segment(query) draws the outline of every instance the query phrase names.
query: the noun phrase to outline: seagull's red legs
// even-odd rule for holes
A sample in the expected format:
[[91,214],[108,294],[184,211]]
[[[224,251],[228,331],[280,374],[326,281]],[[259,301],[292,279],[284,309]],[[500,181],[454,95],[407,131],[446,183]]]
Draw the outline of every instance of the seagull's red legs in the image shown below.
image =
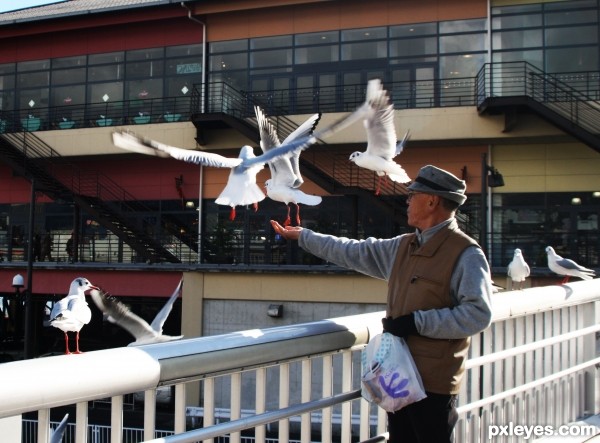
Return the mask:
[[65,351],[65,355],[70,354],[71,354],[70,350],[69,349],[69,340],[67,332],[66,331],[64,332],[65,338],[65,345],[66,349]]
[[290,226],[291,224],[290,210],[290,206],[289,205],[285,205],[287,206],[287,216],[283,224],[284,227]]
[[375,193],[376,196],[380,195],[381,187],[381,176],[378,176],[377,183],[377,185]]
[[253,203],[253,207],[255,213],[256,212],[258,211],[258,202],[254,202],[256,203]]
[[74,353],[76,354],[80,354],[82,353],[79,348],[79,331],[77,331],[76,336],[76,349]]
[[236,211],[234,206],[233,205],[230,211],[229,220],[231,221],[235,220],[236,215]]
[[568,275],[566,275],[563,279],[561,283],[561,284],[565,284],[568,283],[570,276]]
[[296,203],[295,202],[296,210],[296,220],[297,226],[299,226],[301,225],[300,212],[300,206]]

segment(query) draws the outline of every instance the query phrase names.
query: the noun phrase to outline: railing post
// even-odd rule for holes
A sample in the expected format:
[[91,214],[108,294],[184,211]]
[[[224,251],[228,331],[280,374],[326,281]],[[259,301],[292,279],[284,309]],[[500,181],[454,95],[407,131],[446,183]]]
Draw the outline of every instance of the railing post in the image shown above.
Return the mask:
[[[600,410],[600,387],[597,378],[598,369],[594,366],[585,371],[584,410],[586,414],[594,414]],[[600,301],[594,301],[591,305],[591,309],[584,310],[584,322],[586,326],[595,325],[600,321]],[[596,334],[585,337],[583,349],[584,355],[584,360],[588,360],[593,359],[596,355]]]

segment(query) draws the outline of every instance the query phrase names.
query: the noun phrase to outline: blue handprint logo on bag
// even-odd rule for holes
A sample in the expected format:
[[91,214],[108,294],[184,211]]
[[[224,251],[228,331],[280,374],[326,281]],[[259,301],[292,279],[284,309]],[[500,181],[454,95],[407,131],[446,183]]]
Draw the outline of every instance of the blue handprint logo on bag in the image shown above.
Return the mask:
[[394,372],[390,379],[388,383],[383,375],[379,375],[379,382],[381,387],[390,397],[395,398],[401,398],[406,397],[410,394],[409,390],[405,389],[409,382],[409,378],[400,379],[396,384],[396,380],[401,376],[398,373]]

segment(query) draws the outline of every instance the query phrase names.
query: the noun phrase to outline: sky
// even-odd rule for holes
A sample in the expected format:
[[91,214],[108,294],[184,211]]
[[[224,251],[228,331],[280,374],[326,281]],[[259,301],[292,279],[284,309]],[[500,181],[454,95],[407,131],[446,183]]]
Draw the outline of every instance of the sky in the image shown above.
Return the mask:
[[25,8],[53,3],[55,3],[59,0],[0,0],[0,13]]

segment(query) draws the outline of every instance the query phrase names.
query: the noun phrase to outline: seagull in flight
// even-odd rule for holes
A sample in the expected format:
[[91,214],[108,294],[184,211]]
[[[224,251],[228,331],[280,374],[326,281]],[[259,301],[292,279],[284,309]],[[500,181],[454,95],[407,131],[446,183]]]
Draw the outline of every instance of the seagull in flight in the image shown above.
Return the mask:
[[585,280],[593,279],[595,276],[595,271],[582,266],[570,259],[564,258],[557,254],[551,246],[547,246],[545,250],[546,250],[548,262],[548,268],[555,273],[564,276],[562,284],[568,283],[570,276],[575,276]]
[[117,324],[129,332],[136,339],[127,346],[136,346],[153,343],[158,343],[182,339],[184,335],[176,336],[171,336],[163,334],[163,326],[171,311],[174,303],[181,294],[183,280],[181,280],[175,290],[166,303],[153,320],[151,324],[132,312],[127,306],[108,294],[101,290],[97,289],[90,292],[92,299],[98,307],[104,314],[110,322]]
[[514,251],[513,259],[509,264],[507,268],[507,274],[510,278],[511,284],[511,288],[516,282],[521,290],[523,288],[523,284],[526,279],[530,274],[530,268],[524,259],[521,249],[517,248]]
[[61,443],[63,440],[63,438],[67,424],[67,420],[69,416],[67,412],[61,421],[54,430],[50,439],[50,443]]
[[58,301],[53,307],[48,324],[61,330],[64,332],[66,350],[64,354],[70,354],[68,332],[76,332],[76,350],[72,353],[80,354],[79,343],[79,332],[84,325],[88,324],[91,320],[92,314],[88,304],[85,299],[85,292],[96,289],[87,278],[79,277],[72,281],[70,286],[68,295],[64,298]]
[[363,105],[345,117],[340,119],[324,129],[311,135],[296,138],[275,148],[270,149],[259,156],[255,156],[253,148],[247,145],[242,147],[237,158],[225,157],[215,153],[180,148],[164,144],[154,140],[146,139],[125,131],[116,131],[112,133],[113,144],[122,149],[138,153],[166,158],[170,157],[186,162],[210,167],[227,168],[231,169],[227,184],[221,193],[215,201],[218,204],[231,206],[230,220],[235,219],[235,207],[239,205],[251,205],[255,206],[266,197],[256,183],[256,176],[261,169],[269,163],[283,157],[291,158],[301,151],[316,143],[320,139],[328,136],[363,118],[367,111],[367,106]]
[[386,176],[394,182],[403,183],[409,182],[410,178],[404,169],[393,159],[401,154],[409,138],[409,132],[407,132],[402,140],[398,143],[394,122],[394,109],[387,92],[379,79],[373,79],[368,81],[365,105],[369,107],[364,123],[367,135],[367,147],[365,152],[356,151],[351,154],[349,160],[360,167],[374,171],[378,177],[376,195],[380,194],[380,184],[382,176]]
[[[320,204],[323,199],[319,196],[309,195],[298,189],[303,182],[299,167],[299,160],[300,152],[296,151],[291,157],[280,157],[268,163],[271,174],[271,178],[264,183],[268,196],[273,200],[285,203],[287,207],[287,217],[283,225],[288,227],[291,223],[289,203],[293,203],[296,207],[296,224],[301,225],[299,203],[314,206]],[[264,154],[281,145],[277,132],[259,105],[254,107],[260,134],[260,145]],[[305,137],[312,134],[322,115],[318,113],[313,115],[288,136],[283,142],[284,145],[298,138]]]

